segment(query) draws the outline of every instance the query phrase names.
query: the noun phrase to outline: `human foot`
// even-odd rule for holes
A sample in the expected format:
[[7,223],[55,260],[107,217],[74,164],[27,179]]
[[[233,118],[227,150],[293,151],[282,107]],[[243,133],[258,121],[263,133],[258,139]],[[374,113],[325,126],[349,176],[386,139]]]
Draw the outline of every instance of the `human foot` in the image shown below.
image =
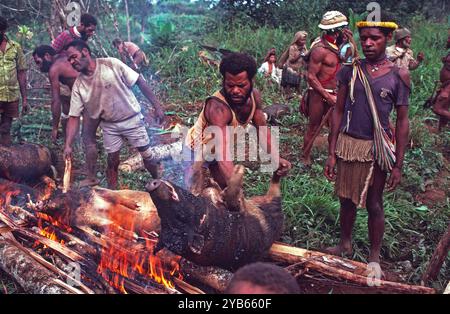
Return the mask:
[[352,249],[351,245],[341,244],[339,244],[339,245],[331,247],[325,248],[324,251],[329,254],[333,255],[338,256],[344,255],[349,256],[352,254]]

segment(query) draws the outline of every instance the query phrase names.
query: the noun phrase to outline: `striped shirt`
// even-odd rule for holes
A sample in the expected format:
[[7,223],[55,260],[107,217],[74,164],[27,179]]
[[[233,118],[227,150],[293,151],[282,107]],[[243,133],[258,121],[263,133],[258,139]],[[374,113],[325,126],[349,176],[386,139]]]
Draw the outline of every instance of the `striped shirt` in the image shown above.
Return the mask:
[[81,36],[75,28],[76,27],[72,27],[67,30],[66,30],[61,33],[53,40],[51,45],[54,50],[55,50],[57,54],[61,52],[67,44],[77,39],[81,39]]

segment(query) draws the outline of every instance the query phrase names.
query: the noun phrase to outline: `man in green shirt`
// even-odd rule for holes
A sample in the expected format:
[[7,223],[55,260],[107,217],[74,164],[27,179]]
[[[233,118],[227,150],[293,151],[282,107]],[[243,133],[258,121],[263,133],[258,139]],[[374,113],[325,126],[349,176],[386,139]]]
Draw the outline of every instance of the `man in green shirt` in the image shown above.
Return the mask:
[[12,144],[10,132],[13,118],[19,117],[19,91],[22,98],[22,114],[28,112],[26,86],[26,72],[27,68],[24,54],[19,44],[9,39],[5,34],[8,26],[6,19],[0,16],[0,114],[1,118],[0,123],[0,145],[8,145]]

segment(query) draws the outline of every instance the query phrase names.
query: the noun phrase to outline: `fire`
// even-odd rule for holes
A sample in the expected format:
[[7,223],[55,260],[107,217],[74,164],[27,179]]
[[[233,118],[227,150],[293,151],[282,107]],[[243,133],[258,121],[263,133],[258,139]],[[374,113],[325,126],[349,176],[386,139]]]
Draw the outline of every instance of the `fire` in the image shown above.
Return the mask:
[[105,280],[122,293],[126,293],[124,286],[124,279],[136,280],[138,276],[144,279],[149,279],[170,289],[174,289],[176,285],[169,279],[175,276],[181,279],[178,260],[172,260],[168,265],[162,262],[160,258],[152,254],[155,244],[152,240],[146,239],[144,247],[135,242],[135,236],[134,232],[129,230],[134,230],[135,215],[132,214],[124,216],[113,210],[110,219],[114,222],[109,228],[107,234],[112,244],[107,248],[102,248],[101,259],[98,266],[97,271]]
[[[44,213],[39,212],[36,214],[38,218],[38,222],[39,234],[51,240],[59,243],[63,245],[66,243],[63,239],[59,239],[57,235],[54,226],[64,230],[68,232],[72,232],[72,229],[64,224],[58,221],[54,218]],[[32,247],[36,247],[41,243],[37,240]],[[44,222],[51,225],[44,226]],[[44,245],[43,248],[45,249],[48,247]]]

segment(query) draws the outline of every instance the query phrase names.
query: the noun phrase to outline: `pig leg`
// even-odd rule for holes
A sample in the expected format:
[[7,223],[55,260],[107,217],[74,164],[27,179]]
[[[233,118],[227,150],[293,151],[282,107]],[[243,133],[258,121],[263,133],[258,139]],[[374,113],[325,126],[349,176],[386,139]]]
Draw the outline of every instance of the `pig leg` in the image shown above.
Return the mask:
[[192,175],[190,187],[190,191],[193,195],[198,196],[201,194],[204,187],[204,180],[203,165],[203,161],[195,161],[192,166]]
[[228,181],[227,186],[222,193],[222,197],[226,206],[228,210],[233,211],[241,211],[245,209],[243,195],[242,187],[243,183],[243,178],[245,167],[241,165],[235,165],[233,173]]

